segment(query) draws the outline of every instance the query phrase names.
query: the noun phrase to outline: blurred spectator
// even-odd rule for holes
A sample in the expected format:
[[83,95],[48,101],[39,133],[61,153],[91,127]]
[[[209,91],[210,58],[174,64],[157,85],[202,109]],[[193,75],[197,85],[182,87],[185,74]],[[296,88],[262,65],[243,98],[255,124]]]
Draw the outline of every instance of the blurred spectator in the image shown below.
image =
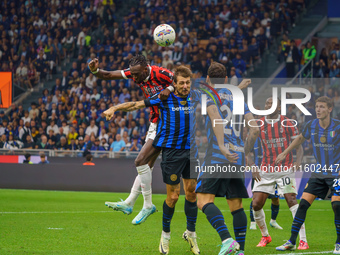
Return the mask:
[[87,127],[85,134],[91,136],[91,134],[94,134],[96,137],[98,133],[98,128],[95,124],[95,120],[92,119],[90,123],[90,125],[91,126]]
[[[311,42],[307,42],[306,47],[303,51],[303,53],[304,63],[307,64],[308,62],[309,61],[315,58],[317,53],[315,48],[314,45],[311,44]],[[311,70],[311,63],[309,63],[305,69],[304,74],[306,77],[308,74]]]
[[48,164],[51,163],[47,160],[46,159],[46,155],[43,153],[40,154],[40,158],[41,162],[40,160],[39,164]]
[[95,164],[91,161],[93,160],[93,156],[91,154],[87,154],[86,157],[86,162],[82,164],[85,165],[90,166],[94,166]]
[[35,148],[35,144],[31,136],[32,135],[27,135],[26,138],[26,142],[24,142],[24,144],[23,148],[28,149],[33,149]]
[[36,144],[35,147],[37,149],[51,149],[51,145],[48,142],[47,137],[46,135],[42,135],[41,137],[41,141]]
[[[24,84],[28,77],[28,70],[26,66],[23,61],[21,61],[19,67],[16,69],[14,82],[18,83],[19,86],[23,87]],[[31,87],[31,91],[33,91],[32,89]]]
[[33,164],[33,162],[31,162],[31,155],[28,153],[27,153],[23,156],[25,156],[25,160],[22,162],[25,164]]
[[93,143],[90,150],[93,151],[106,151],[104,147],[100,145],[100,141],[99,138],[96,138],[95,141],[94,145]]
[[291,40],[289,44],[285,46],[285,48],[284,55],[286,64],[287,76],[289,78],[293,78],[295,75],[295,71],[296,65],[300,62],[300,58],[299,51],[295,44],[295,40]]
[[130,149],[130,151],[140,151],[142,147],[142,146],[139,141],[139,137],[138,136],[134,136],[132,139],[132,143]]
[[335,57],[338,59],[340,59],[340,55],[339,44],[336,44],[334,50],[331,51],[330,54],[331,55],[335,54]]
[[125,149],[126,145],[124,141],[122,139],[120,134],[117,134],[115,138],[116,138],[116,141],[113,142],[110,147],[110,151],[117,152],[126,150]]

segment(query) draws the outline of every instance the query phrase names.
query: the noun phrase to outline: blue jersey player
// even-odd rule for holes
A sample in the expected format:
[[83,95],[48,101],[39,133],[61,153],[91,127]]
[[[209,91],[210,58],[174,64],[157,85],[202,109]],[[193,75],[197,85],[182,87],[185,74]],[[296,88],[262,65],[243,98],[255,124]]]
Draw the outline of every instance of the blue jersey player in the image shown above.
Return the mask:
[[[209,222],[218,233],[222,242],[222,246],[220,250],[219,255],[231,254],[235,252],[243,255],[247,225],[247,218],[242,205],[242,198],[248,198],[248,194],[244,184],[244,174],[240,171],[245,165],[245,155],[249,153],[255,142],[259,134],[259,130],[256,126],[256,121],[249,121],[255,119],[245,103],[245,121],[249,128],[249,135],[245,145],[242,138],[242,120],[243,116],[238,116],[232,115],[233,107],[233,100],[231,92],[226,89],[219,89],[217,91],[222,101],[222,105],[220,105],[218,110],[223,119],[229,120],[228,124],[220,125],[214,125],[215,122],[208,115],[206,123],[207,134],[209,143],[201,172],[198,179],[196,190],[197,194],[198,206],[206,216]],[[236,242],[231,236],[225,223],[224,217],[219,209],[214,203],[215,197],[226,197],[231,212],[233,216],[233,224]],[[227,72],[225,66],[217,62],[213,62],[208,69],[207,83],[212,87],[216,84],[225,82]],[[230,151],[231,155],[226,156],[221,153],[221,147],[218,145],[217,140],[212,131],[215,126],[223,126],[224,132],[224,146]],[[230,173],[222,174],[212,175],[210,171],[204,171],[209,168],[222,169]],[[230,122],[231,119],[236,120],[236,125]],[[208,101],[208,106],[214,104],[213,101]],[[250,83],[250,80],[245,80],[246,83]]]
[[330,188],[331,192],[331,198],[335,224],[337,234],[337,238],[333,254],[340,254],[340,181],[339,174],[340,152],[340,121],[330,118],[333,107],[332,100],[326,96],[322,96],[316,100],[315,111],[318,118],[308,122],[302,132],[291,144],[286,150],[277,157],[276,162],[281,162],[286,156],[290,152],[295,148],[303,143],[307,139],[311,139],[315,159],[317,163],[312,165],[308,166],[312,174],[305,188],[297,211],[292,224],[290,239],[284,244],[276,248],[276,250],[284,251],[287,250],[295,250],[297,236],[300,229],[305,220],[307,211],[313,202],[318,197],[324,199],[327,195]]
[[197,216],[197,206],[195,189],[197,181],[197,176],[192,176],[190,169],[198,166],[197,154],[197,148],[195,147],[191,150],[195,140],[191,136],[195,131],[195,119],[190,116],[194,116],[195,108],[201,96],[199,92],[190,90],[192,73],[188,67],[181,66],[176,69],[174,76],[174,81],[175,91],[169,95],[167,100],[162,101],[157,94],[143,101],[125,103],[114,107],[114,110],[132,111],[140,108],[157,106],[162,114],[157,128],[157,134],[153,142],[153,146],[158,150],[162,150],[162,160],[161,164],[163,179],[167,187],[167,197],[163,204],[163,229],[159,249],[161,254],[169,254],[170,232],[170,225],[179,196],[180,190],[180,179],[182,176],[184,185],[185,197],[185,213],[187,217],[187,228],[182,237],[190,244],[191,251],[195,254],[201,254],[197,244],[195,228]]

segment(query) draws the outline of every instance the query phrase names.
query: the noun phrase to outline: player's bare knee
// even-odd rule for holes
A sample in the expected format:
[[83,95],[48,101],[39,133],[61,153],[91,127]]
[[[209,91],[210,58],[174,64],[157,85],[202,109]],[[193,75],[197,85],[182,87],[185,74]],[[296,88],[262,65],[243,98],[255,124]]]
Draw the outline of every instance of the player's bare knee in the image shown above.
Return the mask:
[[149,162],[145,162],[145,154],[143,153],[139,153],[136,159],[135,160],[135,165],[136,167],[144,165],[148,163]]
[[262,209],[263,206],[257,201],[255,200],[253,200],[253,209],[254,211],[258,211]]
[[291,207],[297,204],[296,195],[294,194],[286,194],[285,196],[288,207]]
[[178,200],[179,196],[179,194],[175,193],[173,193],[169,195],[167,199],[167,203],[171,208],[175,207],[176,204]]
[[193,190],[193,192],[186,192],[185,197],[186,195],[186,200],[190,202],[195,202],[196,200],[196,194]]
[[202,209],[206,203],[207,202],[205,202],[201,199],[202,200],[198,199],[197,200],[197,206],[201,211]]

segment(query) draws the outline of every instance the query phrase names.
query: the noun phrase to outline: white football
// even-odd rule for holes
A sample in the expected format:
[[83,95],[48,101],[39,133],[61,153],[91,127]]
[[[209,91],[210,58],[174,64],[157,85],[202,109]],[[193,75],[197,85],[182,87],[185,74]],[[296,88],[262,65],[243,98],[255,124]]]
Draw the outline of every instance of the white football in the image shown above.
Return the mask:
[[169,46],[174,43],[176,36],[176,34],[174,30],[170,25],[166,24],[161,24],[155,28],[153,35],[155,42],[159,45],[163,47]]

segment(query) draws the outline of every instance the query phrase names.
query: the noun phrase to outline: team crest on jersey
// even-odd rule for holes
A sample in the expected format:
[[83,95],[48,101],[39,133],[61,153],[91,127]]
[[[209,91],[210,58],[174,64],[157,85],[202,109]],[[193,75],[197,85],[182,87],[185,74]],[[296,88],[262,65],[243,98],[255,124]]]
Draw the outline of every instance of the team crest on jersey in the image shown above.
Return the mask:
[[171,182],[172,181],[176,181],[177,179],[177,175],[176,174],[172,174],[170,177]]
[[321,143],[325,143],[327,139],[325,138],[327,137],[322,136],[321,138],[320,136],[320,141]]
[[330,131],[330,137],[332,137],[332,139],[335,135],[335,131]]
[[180,104],[184,106],[185,105],[187,104],[187,101],[180,101]]

